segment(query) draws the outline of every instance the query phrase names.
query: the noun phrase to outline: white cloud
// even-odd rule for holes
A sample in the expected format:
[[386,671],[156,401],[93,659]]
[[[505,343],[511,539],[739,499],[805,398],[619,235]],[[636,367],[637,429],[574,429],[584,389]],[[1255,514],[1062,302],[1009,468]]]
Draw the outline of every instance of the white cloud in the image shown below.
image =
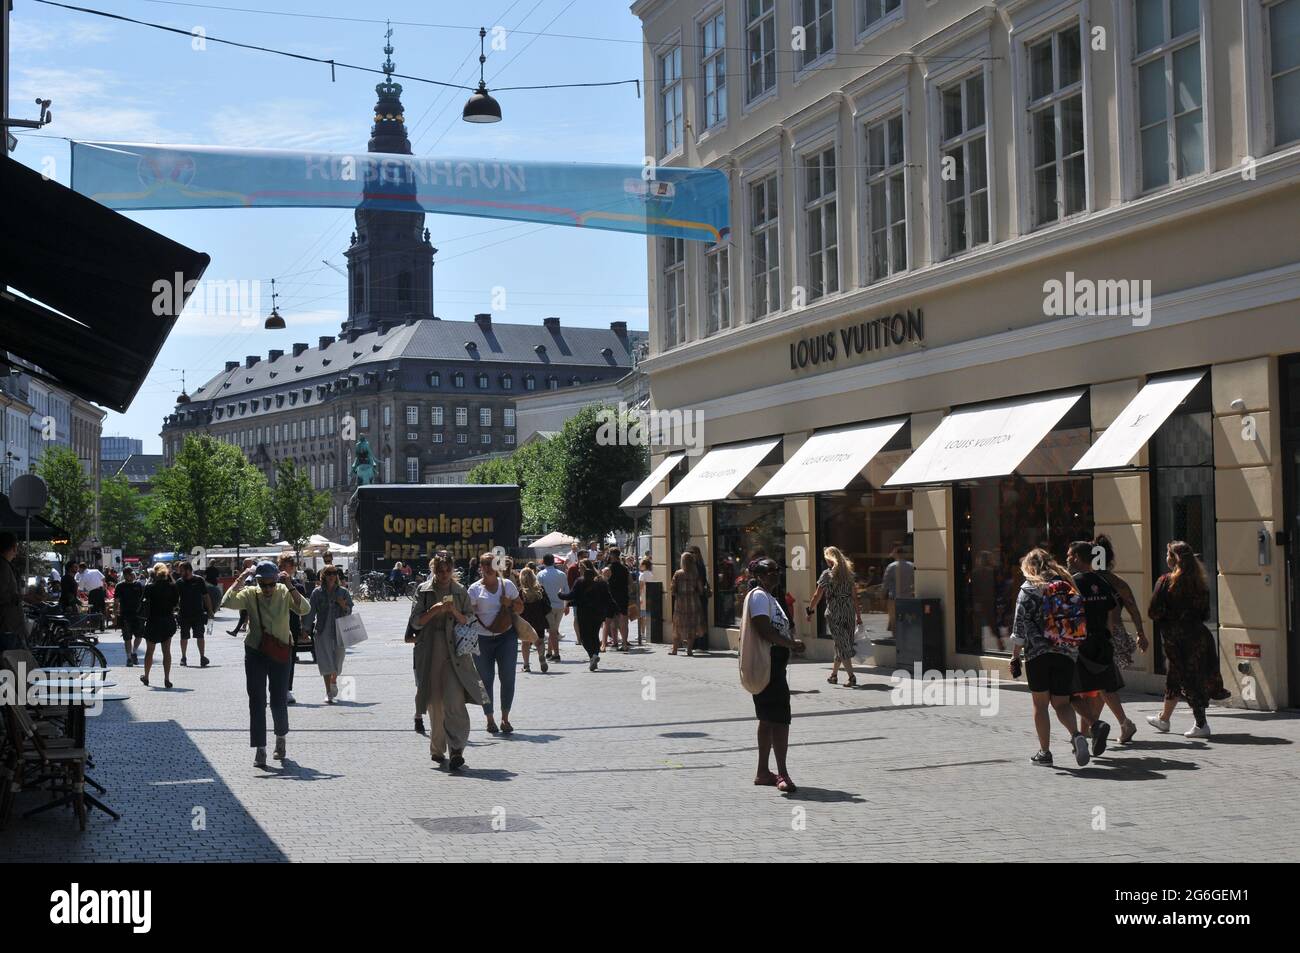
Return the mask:
[[353,116],[341,116],[319,101],[307,99],[281,98],[256,102],[222,106],[213,112],[207,123],[211,143],[232,147],[316,150],[347,150],[358,146],[358,133],[364,129]]
[[145,141],[178,141],[182,135],[161,125],[156,107],[129,92],[123,79],[114,71],[85,67],[74,70],[51,67],[25,67],[16,72],[11,99],[12,103],[30,102],[38,97],[51,99],[54,122],[45,131],[69,138],[92,140]]
[[58,26],[16,18],[11,21],[11,49],[16,54],[32,51],[45,51],[56,48],[79,47],[107,42],[112,36],[111,26],[107,23],[74,21],[64,26]]

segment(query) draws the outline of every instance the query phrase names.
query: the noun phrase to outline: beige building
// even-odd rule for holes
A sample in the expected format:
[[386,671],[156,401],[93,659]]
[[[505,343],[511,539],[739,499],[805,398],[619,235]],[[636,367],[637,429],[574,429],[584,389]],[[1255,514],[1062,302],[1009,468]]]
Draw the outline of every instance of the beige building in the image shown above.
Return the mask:
[[[712,641],[734,640],[744,566],[757,551],[779,559],[813,657],[832,656],[802,612],[830,543],[852,556],[870,635],[888,639],[884,572],[895,558],[914,563],[915,596],[937,600],[947,667],[1004,669],[1019,556],[1041,543],[1063,558],[1067,543],[1105,532],[1115,544],[1115,566],[1145,604],[1171,539],[1186,539],[1207,564],[1223,676],[1238,705],[1268,709],[1300,705],[1300,641],[1292,597],[1300,545],[1300,0],[724,0],[716,3],[648,0],[634,4],[646,36],[646,151],[663,164],[724,169],[731,183],[731,233],[720,246],[653,238],[649,244],[652,355],[643,363],[655,407],[699,414],[706,455],[679,462],[653,492],[655,562],[698,543],[713,575]],[[1154,648],[1125,672],[1130,688],[1162,691],[1163,655]],[[873,647],[877,664],[894,663],[892,646]]]

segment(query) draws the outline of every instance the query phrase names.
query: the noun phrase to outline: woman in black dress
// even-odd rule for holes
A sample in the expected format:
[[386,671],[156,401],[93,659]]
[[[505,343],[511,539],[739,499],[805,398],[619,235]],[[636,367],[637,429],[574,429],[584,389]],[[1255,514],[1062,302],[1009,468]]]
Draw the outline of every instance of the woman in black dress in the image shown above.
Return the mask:
[[598,575],[590,558],[580,561],[581,576],[569,592],[558,593],[560,598],[573,604],[576,614],[575,624],[581,643],[589,655],[589,671],[596,671],[599,662],[601,629],[607,616],[614,604],[607,582]]
[[1164,708],[1160,716],[1148,716],[1148,723],[1162,734],[1170,730],[1170,718],[1180,698],[1188,702],[1196,724],[1183,735],[1190,738],[1208,738],[1211,733],[1206,717],[1206,708],[1210,700],[1220,700],[1228,696],[1223,686],[1217,650],[1212,635],[1204,623],[1209,617],[1209,596],[1206,572],[1188,543],[1174,540],[1167,546],[1167,564],[1170,571],[1158,579],[1147,614],[1153,620],[1155,637],[1160,640],[1166,658],[1166,684]]
[[[775,592],[780,580],[780,570],[774,560],[760,557],[749,564],[749,575],[757,584],[746,596],[748,622],[752,629],[770,647],[771,673],[767,686],[753,697],[758,724],[757,735],[759,758],[755,785],[776,786],[782,793],[794,793],[797,789],[787,771],[786,758],[791,720],[790,691],[785,671],[791,654],[802,654],[806,644],[793,637],[794,629]],[[777,771],[774,775],[769,768],[769,755],[775,753]]]
[[170,680],[171,658],[171,640],[176,630],[175,611],[179,602],[179,592],[165,564],[160,562],[153,566],[151,582],[144,588],[142,603],[144,609],[146,650],[144,662],[144,673],[140,679],[144,685],[149,686],[149,675],[153,660],[155,646],[161,644],[164,670],[164,683],[166,688],[173,688]]

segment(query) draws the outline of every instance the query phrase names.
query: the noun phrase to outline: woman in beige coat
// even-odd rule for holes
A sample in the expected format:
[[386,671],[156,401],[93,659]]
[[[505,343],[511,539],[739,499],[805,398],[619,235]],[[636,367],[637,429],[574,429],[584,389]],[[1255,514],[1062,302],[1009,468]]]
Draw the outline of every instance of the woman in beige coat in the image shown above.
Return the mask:
[[468,740],[470,721],[465,706],[484,704],[485,694],[472,655],[456,655],[454,633],[455,625],[469,621],[471,608],[467,590],[454,580],[452,559],[448,553],[440,552],[431,561],[431,578],[417,588],[409,624],[416,632],[416,664],[427,661],[417,690],[417,708],[428,711],[430,721],[429,734],[431,759],[441,765],[445,760],[450,771],[455,771],[465,766],[463,752]]

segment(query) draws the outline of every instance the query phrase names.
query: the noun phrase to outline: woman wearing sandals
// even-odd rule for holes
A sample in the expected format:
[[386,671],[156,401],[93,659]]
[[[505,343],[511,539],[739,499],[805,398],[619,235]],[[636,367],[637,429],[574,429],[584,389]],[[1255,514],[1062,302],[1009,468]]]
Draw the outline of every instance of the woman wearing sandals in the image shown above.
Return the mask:
[[847,675],[847,687],[856,686],[857,682],[852,665],[852,659],[855,653],[854,641],[857,628],[863,623],[855,595],[853,563],[836,547],[828,546],[822,551],[827,566],[818,580],[815,592],[806,610],[809,619],[813,618],[818,604],[825,600],[827,623],[835,645],[835,656],[828,684],[837,684],[837,669],[842,665]]
[[[779,568],[772,559],[762,558],[749,563],[749,573],[758,585],[746,595],[745,615],[753,632],[770,646],[771,672],[767,687],[753,696],[758,725],[757,734],[759,754],[758,769],[754,782],[757,786],[774,786],[783,793],[794,793],[797,789],[788,773],[786,759],[791,721],[790,693],[786,671],[791,654],[802,654],[806,644],[793,637],[793,626],[781,606],[781,601],[773,594],[779,581]],[[769,768],[769,755],[775,753],[777,770],[774,775]]]
[[152,568],[152,580],[144,589],[142,600],[144,606],[146,650],[144,661],[144,674],[139,678],[143,685],[149,686],[149,676],[153,661],[155,647],[161,644],[165,687],[169,689],[173,687],[170,680],[171,660],[171,640],[175,634],[177,626],[174,614],[179,602],[179,591],[165,563],[159,562]]
[[[1114,591],[1119,603],[1112,611],[1108,621],[1114,653],[1114,664],[1121,673],[1132,665],[1135,651],[1146,652],[1149,644],[1144,628],[1143,618],[1131,588],[1126,581],[1115,572],[1115,554],[1112,542],[1107,535],[1099,534],[1092,542],[1094,556],[1100,548],[1104,561],[1104,567],[1096,571]],[[1106,693],[1103,698],[1121,726],[1120,744],[1129,743],[1136,733],[1136,725],[1126,717],[1117,693]],[[1126,629],[1123,619],[1124,611],[1128,613],[1136,633],[1136,637]]]
[[1160,716],[1148,716],[1147,721],[1157,732],[1166,733],[1170,730],[1170,718],[1181,697],[1191,707],[1195,723],[1183,736],[1191,738],[1209,738],[1211,733],[1206,716],[1208,701],[1226,698],[1213,640],[1204,624],[1209,617],[1209,593],[1205,570],[1189,544],[1183,541],[1171,541],[1167,547],[1167,564],[1170,571],[1159,578],[1151,599],[1148,614],[1155,624],[1155,636],[1160,639],[1165,654],[1167,674],[1164,706]]
[[[525,567],[519,574],[520,578],[519,589],[523,604],[522,617],[534,628],[538,636],[538,659],[542,673],[548,673],[547,631],[552,607],[547,592],[538,582],[536,572],[531,568]],[[522,646],[522,672],[531,672],[530,661],[530,643],[524,642]]]
[[327,704],[333,704],[338,693],[337,682],[345,657],[345,647],[336,627],[337,618],[352,613],[353,603],[349,591],[340,584],[338,569],[330,564],[322,570],[319,585],[311,594],[309,601],[311,610],[302,625],[312,636],[314,657],[324,682]]
[[597,572],[591,560],[583,559],[580,564],[581,576],[568,592],[560,592],[560,598],[573,604],[575,612],[575,629],[582,644],[589,656],[589,671],[597,671],[600,655],[600,635],[601,627],[613,604],[612,597],[606,582]]
[[[518,654],[518,638],[513,627],[513,614],[522,613],[523,605],[516,584],[498,573],[494,554],[489,552],[479,556],[480,578],[467,589],[471,604],[478,621],[492,633],[479,638],[479,654],[474,657],[485,692],[484,712],[486,717],[486,730],[491,734],[514,732],[509,717],[515,689],[515,667]],[[499,730],[493,714],[493,684],[498,673],[500,678],[502,719]]]
[[688,550],[681,554],[680,567],[673,575],[671,583],[673,634],[673,647],[669,654],[678,655],[680,644],[685,643],[687,656],[693,656],[694,641],[705,624],[705,619],[695,555]]

